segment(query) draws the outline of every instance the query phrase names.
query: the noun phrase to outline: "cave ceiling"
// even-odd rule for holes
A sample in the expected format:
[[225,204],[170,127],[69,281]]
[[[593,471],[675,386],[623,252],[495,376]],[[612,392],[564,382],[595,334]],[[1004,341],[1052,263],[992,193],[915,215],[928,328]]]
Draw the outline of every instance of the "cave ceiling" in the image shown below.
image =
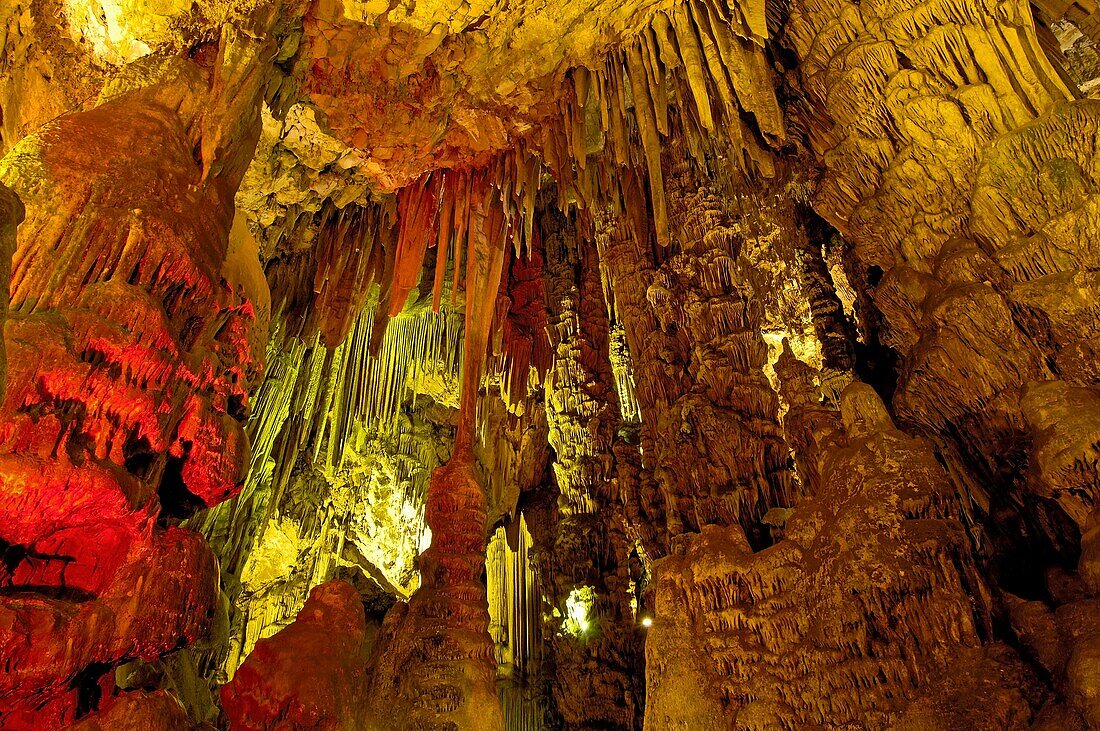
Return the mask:
[[[607,52],[648,29],[655,14],[668,12],[676,2],[453,2],[367,2],[322,0],[312,4],[279,50],[280,60],[293,67],[300,88],[294,102],[310,107],[310,132],[322,147],[334,139],[354,152],[354,166],[376,192],[393,192],[430,170],[483,164],[489,157],[535,137],[539,125],[558,124],[568,69],[602,67]],[[42,76],[51,77],[55,70],[71,76],[69,93],[79,98],[79,85],[90,83],[75,70],[98,76],[154,52],[174,47],[201,48],[225,19],[248,13],[257,3],[123,0],[36,0],[14,6],[24,12],[10,23],[7,41],[11,59],[33,62],[23,72],[33,74],[39,58]],[[763,18],[762,3],[745,11]],[[51,43],[30,36],[40,31]]]

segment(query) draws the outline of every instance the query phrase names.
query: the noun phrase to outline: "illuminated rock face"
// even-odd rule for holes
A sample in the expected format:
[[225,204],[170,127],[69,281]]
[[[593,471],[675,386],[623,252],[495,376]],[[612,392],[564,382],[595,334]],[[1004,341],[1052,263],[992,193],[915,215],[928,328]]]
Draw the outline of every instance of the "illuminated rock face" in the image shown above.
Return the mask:
[[[555,451],[554,469],[558,490],[552,542],[541,565],[556,610],[563,616],[548,626],[554,666],[554,701],[565,723],[572,728],[632,728],[642,709],[642,689],[637,684],[640,665],[640,635],[630,608],[631,590],[627,559],[631,546],[625,532],[622,504],[616,495],[613,445],[620,416],[608,349],[609,325],[596,259],[595,241],[578,233],[576,225],[558,211],[546,210],[541,217],[542,238],[547,255],[547,283],[548,333],[555,355],[545,384],[549,441]],[[581,605],[577,598],[587,592],[589,599]]]
[[[0,9],[0,579],[0,727],[168,728],[215,721],[234,728],[498,729],[521,727],[688,729],[912,728],[1073,729],[1100,725],[1100,520],[1100,230],[1100,105],[1071,87],[1049,27],[1064,13],[1094,40],[1100,25],[1086,9],[1006,2],[898,4],[836,0],[644,3],[318,0],[307,7],[262,0],[13,0]],[[515,588],[495,594],[498,648],[494,648],[486,586],[486,538],[501,526],[524,531]],[[496,657],[513,662],[506,704],[498,701]],[[115,667],[144,660],[144,681],[113,680]]]
[[374,634],[368,630],[359,593],[352,585],[338,581],[331,581],[314,588],[295,621],[272,637],[260,641],[230,683],[221,688],[222,704],[234,729],[308,728],[363,728],[365,660]]
[[91,111],[64,116],[21,141],[0,166],[0,178],[21,197],[27,213],[16,239],[5,340],[9,369],[0,422],[0,507],[4,553],[1,645],[6,659],[0,715],[8,727],[58,726],[97,706],[114,685],[110,670],[124,658],[153,658],[200,638],[207,631],[217,590],[217,569],[211,552],[198,534],[163,523],[230,497],[238,487],[248,447],[241,428],[250,387],[262,368],[255,285],[256,260],[228,258],[233,193],[251,153],[247,131],[241,140],[228,128],[216,156],[219,170],[205,179],[203,165],[193,154],[203,126],[194,113],[209,81],[201,68],[182,60],[163,81],[122,93]]
[[[988,631],[988,608],[980,603],[986,595],[969,558],[951,485],[927,444],[897,432],[878,397],[865,384],[853,384],[842,398],[843,431],[836,431],[815,498],[801,501],[785,521],[783,541],[754,554],[739,527],[710,526],[681,544],[682,552],[657,562],[657,619],[647,643],[647,728],[692,727],[717,713],[731,728],[757,729],[852,723],[891,728],[907,703],[927,692],[944,696],[909,708],[907,722],[919,720],[934,727],[1015,728],[1031,715],[1021,689],[995,680],[1015,671],[1001,667],[993,648],[981,649],[981,635]],[[977,680],[958,677],[959,666],[993,680],[977,714],[970,697],[958,708],[957,686]],[[683,699],[703,697],[699,705]]]
[[500,708],[493,685],[494,668],[492,643],[488,633],[489,617],[483,577],[485,545],[483,530],[485,519],[483,489],[468,458],[453,459],[433,474],[425,513],[432,534],[432,546],[421,556],[422,584],[406,606],[400,605],[388,616],[369,668],[367,729],[420,729],[503,728]]

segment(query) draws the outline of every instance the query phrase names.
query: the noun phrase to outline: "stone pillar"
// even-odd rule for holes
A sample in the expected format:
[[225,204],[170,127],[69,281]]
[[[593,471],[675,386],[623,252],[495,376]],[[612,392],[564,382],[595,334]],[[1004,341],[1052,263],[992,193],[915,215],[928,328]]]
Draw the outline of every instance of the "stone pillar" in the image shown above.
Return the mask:
[[[609,321],[601,284],[593,240],[578,233],[576,225],[555,209],[546,209],[539,223],[546,256],[547,330],[554,357],[545,386],[549,440],[555,451],[554,471],[559,493],[551,554],[544,564],[554,604],[564,615],[552,623],[549,632],[555,671],[553,690],[557,708],[569,728],[637,728],[641,721],[642,689],[635,684],[641,669],[640,632],[631,612],[629,578],[624,559],[630,551],[622,523],[622,505],[616,487],[614,444],[620,416],[609,354]],[[588,607],[581,627],[567,614],[570,598]]]
[[[9,370],[0,416],[0,586],[0,654],[7,660],[0,686],[0,726],[60,726],[112,699],[113,669],[123,658],[155,658],[201,637],[209,627],[218,585],[214,557],[199,535],[171,526],[180,517],[234,495],[249,449],[242,430],[249,389],[261,370],[266,323],[260,323],[253,303],[264,296],[250,287],[264,282],[258,261],[227,257],[235,191],[255,148],[264,75],[259,59],[270,58],[264,32],[243,34],[227,27],[215,69],[180,58],[149,57],[124,70],[93,109],[60,117],[18,143],[0,163],[0,181],[21,196],[27,219],[19,231],[11,270],[10,311],[4,334]],[[233,110],[214,124],[218,111]],[[193,152],[209,150],[200,162]]]
[[767,540],[759,521],[769,508],[789,505],[794,498],[792,476],[787,467],[787,451],[777,419],[778,400],[763,371],[768,352],[760,331],[762,309],[752,296],[752,265],[741,256],[745,228],[732,219],[722,198],[739,194],[749,198],[748,191],[726,191],[676,145],[667,152],[664,176],[673,244],[658,265],[648,239],[636,237],[642,227],[633,225],[634,238],[605,239],[600,259],[610,278],[616,310],[622,318],[635,367],[636,391],[642,415],[642,461],[651,470],[664,498],[668,535],[697,531],[706,524],[742,524],[755,542]]
[[369,691],[364,721],[368,730],[449,731],[471,728],[500,731],[504,723],[495,684],[496,666],[486,594],[486,493],[475,467],[474,445],[479,387],[503,263],[506,232],[502,203],[483,177],[471,194],[466,272],[465,344],[458,424],[451,459],[432,474],[426,498],[425,519],[432,536],[432,544],[420,557],[421,585],[406,604],[398,603],[387,616],[379,643],[368,665]]

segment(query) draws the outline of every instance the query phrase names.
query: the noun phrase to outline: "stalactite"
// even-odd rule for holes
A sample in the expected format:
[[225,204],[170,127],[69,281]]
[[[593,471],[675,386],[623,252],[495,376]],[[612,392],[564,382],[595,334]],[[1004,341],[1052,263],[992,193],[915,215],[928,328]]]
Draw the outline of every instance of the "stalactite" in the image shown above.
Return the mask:
[[541,250],[534,250],[525,255],[509,254],[506,259],[505,272],[497,298],[497,310],[494,317],[492,351],[486,368],[493,378],[500,378],[501,394],[510,410],[515,412],[519,404],[527,397],[535,384],[528,384],[532,374],[538,382],[548,370],[551,357],[550,346],[546,333],[546,316],[544,302],[544,265]]
[[731,158],[737,168],[772,173],[772,161],[766,145],[785,139],[783,117],[772,85],[763,47],[768,35],[762,6],[752,9],[732,8],[705,0],[686,0],[654,14],[649,25],[624,42],[622,49],[610,52],[600,68],[571,68],[560,103],[561,119],[543,129],[541,143],[542,154],[559,185],[561,204],[574,194],[581,201],[599,201],[599,164],[587,165],[588,108],[599,120],[603,154],[620,165],[628,164],[646,171],[651,214],[657,243],[663,247],[671,242],[661,158],[666,139],[676,134],[670,124],[670,110],[675,107],[685,123],[680,133],[693,154],[699,154],[708,137],[717,136],[735,152]]
[[[236,598],[231,636],[238,638],[221,671],[229,678],[257,640],[287,625],[299,611],[310,589],[333,577],[336,561],[345,560],[336,545],[347,540],[389,583],[386,589],[407,596],[411,589],[408,577],[423,528],[420,516],[430,471],[439,462],[433,444],[416,437],[419,427],[404,416],[403,406],[420,398],[454,406],[462,352],[463,316],[448,307],[437,313],[423,307],[392,318],[377,354],[370,353],[369,340],[377,318],[375,305],[367,305],[355,320],[346,342],[328,349],[317,339],[310,346],[276,331],[269,346],[270,369],[258,392],[248,430],[255,447],[250,475],[240,496],[208,513],[202,527],[228,571],[245,582],[245,592]],[[304,551],[294,571],[276,581],[246,564],[283,545],[282,550]],[[373,544],[355,540],[390,524],[401,527],[395,543],[388,541],[380,555],[370,552]],[[310,513],[327,502],[343,504],[342,512],[310,529],[305,523]],[[331,525],[332,537],[324,540],[322,525]],[[362,506],[380,504],[377,516]],[[285,497],[291,484],[294,504]],[[388,475],[384,483],[377,482],[376,475]],[[246,575],[255,576],[251,587]]]
[[496,529],[487,549],[487,594],[489,598],[490,633],[493,637],[497,664],[506,675],[521,678],[536,672],[541,661],[541,623],[538,578],[529,555],[532,539],[521,514],[512,524]]
[[457,431],[450,461],[435,471],[429,483],[425,519],[432,533],[432,544],[421,556],[422,585],[394,616],[392,632],[383,638],[367,670],[371,676],[372,703],[368,717],[375,728],[437,728],[460,727],[503,728],[503,719],[494,684],[496,674],[483,579],[485,555],[486,497],[474,468],[474,449],[478,395],[507,244],[513,236],[515,219],[509,222],[508,197],[494,187],[483,171],[471,174],[464,285],[466,291],[465,340]]
[[[308,347],[292,336],[283,348],[289,366],[261,389],[261,399],[270,406],[253,417],[264,453],[256,456],[258,466],[276,449],[274,472],[254,471],[245,501],[207,519],[207,530],[216,535],[219,525],[252,524],[252,535],[238,534],[224,545],[230,556],[250,556],[249,561],[230,560],[243,585],[233,623],[233,648],[224,667],[228,676],[259,638],[269,635],[293,619],[310,589],[331,577],[344,552],[354,550],[393,584],[382,588],[400,596],[416,586],[392,572],[403,570],[400,558],[394,567],[371,543],[356,540],[365,495],[372,506],[385,494],[370,473],[391,469],[393,487],[404,486],[391,515],[377,519],[404,525],[399,544],[420,536],[418,514],[424,504],[428,473],[438,458],[432,446],[410,436],[403,406],[422,397],[466,413],[477,406],[481,367],[476,360],[473,379],[466,388],[475,406],[458,402],[459,363],[468,361],[461,346],[469,331],[487,343],[492,320],[506,317],[493,328],[504,334],[498,345],[499,371],[505,375],[507,399],[517,383],[522,390],[528,369],[546,358],[524,319],[524,304],[513,301],[502,311],[495,296],[503,267],[506,237],[520,250],[524,241],[524,205],[533,205],[531,186],[537,186],[536,167],[521,155],[510,155],[485,169],[427,176],[397,196],[395,245],[379,244],[377,231],[391,226],[383,208],[364,208],[351,217],[337,210],[321,229],[322,250],[310,306],[323,330],[326,322],[340,323],[341,308],[355,301],[324,294],[351,283],[355,292],[381,282],[378,304],[365,307],[351,324],[343,344],[326,348],[321,340]],[[420,276],[421,263],[429,246],[437,245],[432,312],[417,304],[412,313],[398,314]],[[446,284],[468,290],[465,316],[440,302]],[[300,568],[271,585],[270,573],[287,552]],[[520,481],[512,468],[498,464],[490,481],[505,488]],[[351,248],[358,274],[349,277],[332,255]],[[376,443],[396,459],[392,469],[376,461]],[[330,502],[318,519],[302,509]],[[497,255],[487,260],[482,241],[492,241]],[[537,262],[526,277],[537,284]],[[469,439],[471,414],[467,414],[464,428]],[[445,539],[433,532],[433,545]],[[492,503],[508,504],[501,494]]]

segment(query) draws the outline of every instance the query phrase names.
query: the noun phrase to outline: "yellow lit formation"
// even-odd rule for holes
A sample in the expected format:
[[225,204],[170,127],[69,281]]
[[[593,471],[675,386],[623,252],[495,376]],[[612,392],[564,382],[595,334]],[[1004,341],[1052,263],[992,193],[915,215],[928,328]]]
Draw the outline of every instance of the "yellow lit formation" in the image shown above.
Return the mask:
[[574,588],[566,598],[566,608],[565,617],[562,626],[562,632],[580,638],[589,632],[594,622],[592,614],[596,596],[593,588],[589,586],[579,586]]

